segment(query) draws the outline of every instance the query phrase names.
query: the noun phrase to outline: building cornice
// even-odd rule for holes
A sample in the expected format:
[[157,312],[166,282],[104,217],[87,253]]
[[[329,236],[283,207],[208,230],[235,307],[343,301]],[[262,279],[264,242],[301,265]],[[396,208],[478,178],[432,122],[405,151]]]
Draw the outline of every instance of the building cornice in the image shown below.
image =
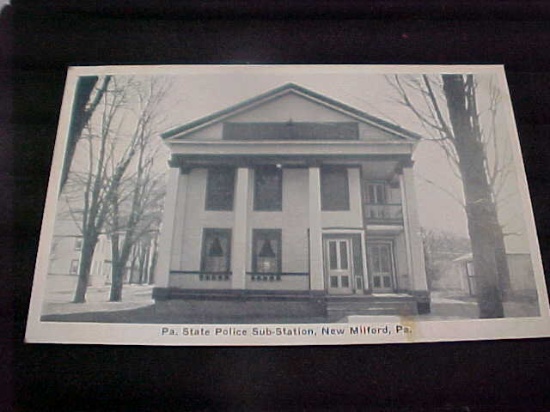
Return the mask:
[[286,156],[284,155],[309,157],[322,156],[331,156],[335,157],[349,155],[356,156],[379,155],[411,155],[415,146],[414,142],[406,141],[376,142],[354,141],[326,141],[322,142],[302,141],[267,141],[261,142],[251,141],[170,141],[170,148],[173,155],[218,156]]

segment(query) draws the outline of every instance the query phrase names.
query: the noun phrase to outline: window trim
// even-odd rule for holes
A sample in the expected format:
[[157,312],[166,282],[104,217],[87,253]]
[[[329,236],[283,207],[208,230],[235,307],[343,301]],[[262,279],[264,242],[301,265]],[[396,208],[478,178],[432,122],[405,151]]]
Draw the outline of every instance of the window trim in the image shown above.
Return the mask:
[[[236,176],[235,169],[230,167],[209,167],[207,170],[207,176],[205,196],[205,211],[233,211],[234,207],[235,187],[236,180]],[[212,177],[214,172],[222,174],[232,173],[232,187],[230,203],[228,207],[218,207],[211,204],[211,200],[210,195],[213,191],[212,185],[213,185]]]
[[268,236],[274,236],[274,238],[278,244],[278,251],[277,258],[278,272],[272,272],[278,274],[282,273],[282,229],[252,229],[252,273],[260,273],[258,270],[258,257],[256,253],[256,246],[258,241],[262,238]]
[[219,273],[231,273],[231,255],[232,229],[226,228],[203,228],[202,234],[202,238],[200,270],[202,272],[206,272],[205,268],[206,264],[207,250],[206,251],[207,240],[209,236],[226,236],[227,240],[227,249],[226,262],[227,270]]
[[[334,166],[322,166],[320,169],[320,175],[321,207],[321,211],[351,211],[350,191],[349,176],[349,171],[347,166]],[[326,190],[326,184],[323,183],[326,178],[326,173],[333,173],[335,172],[341,173],[345,178],[345,193],[346,191],[345,203],[343,207],[327,207],[330,206],[326,204],[328,200],[325,200],[325,196],[327,196]]]
[[[259,167],[254,169],[254,198],[253,205],[254,211],[282,211],[283,201],[283,169],[279,167],[272,165],[267,166]],[[259,203],[260,203],[258,195],[259,191],[258,189],[260,184],[258,177],[260,175],[259,171],[272,169],[276,171],[276,173],[279,177],[278,186],[277,188],[279,197],[278,202],[274,207],[260,207]]]

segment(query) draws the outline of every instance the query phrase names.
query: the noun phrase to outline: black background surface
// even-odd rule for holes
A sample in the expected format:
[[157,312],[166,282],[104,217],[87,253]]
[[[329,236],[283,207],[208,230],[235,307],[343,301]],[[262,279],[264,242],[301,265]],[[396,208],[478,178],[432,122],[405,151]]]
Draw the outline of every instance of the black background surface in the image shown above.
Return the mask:
[[2,109],[11,109],[11,123],[3,122],[2,165],[2,283],[0,301],[2,327],[0,363],[4,410],[40,411],[143,410],[292,410],[297,409],[358,410],[550,410],[550,347],[547,339],[427,344],[264,348],[208,348],[71,345],[25,345],[23,338],[48,177],[67,65],[116,64],[303,63],[382,64],[505,64],[518,126],[545,268],[550,264],[548,212],[550,137],[550,7],[544,2],[501,1],[435,2],[315,2],[279,3],[233,1],[229,4],[215,1],[180,3],[153,1],[117,1],[99,6],[89,0],[59,2],[14,0],[2,13],[2,56],[5,68],[11,40],[11,79],[2,92]]

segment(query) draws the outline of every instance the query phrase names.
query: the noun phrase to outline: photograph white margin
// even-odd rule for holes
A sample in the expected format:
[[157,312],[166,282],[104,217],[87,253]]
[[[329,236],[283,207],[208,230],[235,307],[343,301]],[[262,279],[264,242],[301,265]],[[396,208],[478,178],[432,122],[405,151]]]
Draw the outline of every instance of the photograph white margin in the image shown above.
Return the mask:
[[[25,341],[31,343],[113,344],[130,345],[208,346],[293,345],[373,344],[390,343],[509,339],[545,337],[550,335],[550,315],[548,297],[530,198],[512,106],[503,66],[450,65],[446,66],[401,66],[381,65],[377,66],[301,65],[278,66],[238,65],[198,66],[126,66],[70,67],[67,74],[42,224],[30,304]],[[527,227],[530,250],[539,300],[540,317],[450,321],[422,321],[412,318],[373,317],[368,326],[401,325],[412,327],[413,333],[406,335],[355,335],[333,336],[319,334],[322,328],[349,328],[353,323],[343,324],[228,325],[183,325],[53,322],[40,321],[50,251],[52,243],[56,212],[57,196],[72,110],[72,103],[78,77],[85,75],[116,74],[177,74],[183,70],[187,73],[214,74],[221,71],[274,70],[302,71],[309,73],[332,71],[342,73],[348,71],[370,73],[496,73],[502,90],[506,92],[505,101],[517,175]],[[201,336],[185,337],[179,333],[175,335],[163,334],[163,327],[179,331],[186,326],[209,329],[213,333],[218,328],[237,328],[250,334],[253,328],[283,328],[314,329],[317,335],[291,336],[246,336]]]

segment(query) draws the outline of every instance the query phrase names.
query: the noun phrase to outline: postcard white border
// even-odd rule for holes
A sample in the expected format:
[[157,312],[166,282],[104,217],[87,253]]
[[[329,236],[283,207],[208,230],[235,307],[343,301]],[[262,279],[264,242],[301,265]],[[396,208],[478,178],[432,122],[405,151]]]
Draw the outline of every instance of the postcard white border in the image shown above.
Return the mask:
[[[317,345],[363,344],[458,341],[533,338],[550,336],[550,309],[542,262],[518,135],[503,65],[413,65],[403,66],[381,65],[285,65],[281,66],[247,65],[194,65],[182,66],[168,65],[164,66],[100,66],[70,67],[68,71],[59,122],[42,224],[27,324],[25,341],[29,343],[53,343],[131,345],[204,346]],[[497,73],[500,88],[505,92],[506,116],[511,134],[518,185],[520,189],[539,301],[540,317],[532,318],[479,319],[469,320],[424,321],[417,318],[383,317],[364,318],[359,323],[333,324],[237,324],[227,325],[142,324],[55,322],[44,322],[40,320],[54,227],[61,173],[70,122],[74,92],[78,77],[86,75],[119,74],[212,74],[249,71],[256,73],[270,73],[275,70],[279,73],[362,73],[366,74],[455,73]],[[411,329],[412,333],[372,334],[351,334],[348,328],[357,326],[395,329],[398,324]],[[252,336],[254,328],[307,330],[312,329],[317,333],[313,335]],[[247,336],[223,335],[215,336],[216,329],[236,328],[246,332]],[[184,327],[208,329],[210,335],[185,336],[182,331]],[[344,329],[344,334],[324,335],[321,328]],[[175,330],[176,334],[166,333],[166,329]]]

